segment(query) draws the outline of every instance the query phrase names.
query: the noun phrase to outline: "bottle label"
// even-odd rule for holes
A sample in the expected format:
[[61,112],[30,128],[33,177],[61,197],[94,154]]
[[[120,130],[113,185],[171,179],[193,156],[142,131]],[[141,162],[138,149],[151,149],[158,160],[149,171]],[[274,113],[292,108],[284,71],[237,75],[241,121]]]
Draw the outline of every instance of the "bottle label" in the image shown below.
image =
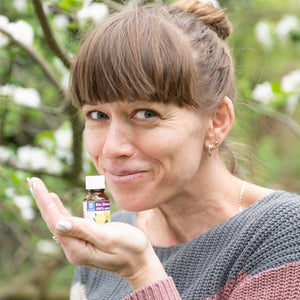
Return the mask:
[[102,201],[85,201],[84,203],[83,210],[84,218],[93,221],[98,224],[106,224],[110,222],[110,204],[109,200],[104,200]]

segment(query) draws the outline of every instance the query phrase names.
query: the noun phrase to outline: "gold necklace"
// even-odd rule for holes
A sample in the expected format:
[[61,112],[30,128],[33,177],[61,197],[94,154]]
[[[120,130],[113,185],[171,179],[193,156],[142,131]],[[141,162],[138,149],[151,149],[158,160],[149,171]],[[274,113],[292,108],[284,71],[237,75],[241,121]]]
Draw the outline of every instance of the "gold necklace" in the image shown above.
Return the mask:
[[244,194],[247,181],[243,181],[243,182],[240,193],[239,197],[238,206],[239,212],[242,212],[243,210],[243,204],[242,206],[243,202]]
[[[248,181],[243,181],[239,197],[238,204],[238,208],[239,212],[242,212],[243,210],[243,202],[244,194],[247,182]],[[142,230],[144,233],[146,235],[149,222],[151,217],[153,213],[153,209],[151,209],[147,215],[147,217],[142,228]]]

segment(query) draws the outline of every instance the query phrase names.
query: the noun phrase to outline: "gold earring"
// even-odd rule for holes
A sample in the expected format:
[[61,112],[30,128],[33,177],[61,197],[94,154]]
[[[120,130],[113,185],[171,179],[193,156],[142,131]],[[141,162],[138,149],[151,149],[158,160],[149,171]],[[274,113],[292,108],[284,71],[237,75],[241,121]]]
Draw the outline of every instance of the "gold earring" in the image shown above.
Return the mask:
[[218,141],[216,140],[214,143],[214,145],[218,145]]
[[210,157],[213,153],[213,145],[209,145],[208,148],[208,154]]

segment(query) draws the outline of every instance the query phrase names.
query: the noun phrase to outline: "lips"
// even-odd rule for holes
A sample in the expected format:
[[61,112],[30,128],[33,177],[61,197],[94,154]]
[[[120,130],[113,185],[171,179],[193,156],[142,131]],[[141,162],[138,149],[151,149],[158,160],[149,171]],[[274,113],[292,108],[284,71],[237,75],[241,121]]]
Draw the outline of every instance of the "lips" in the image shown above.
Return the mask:
[[116,183],[127,183],[135,181],[145,176],[146,172],[147,171],[141,170],[133,170],[122,169],[118,170],[106,170],[105,174],[107,178],[107,180],[109,180]]

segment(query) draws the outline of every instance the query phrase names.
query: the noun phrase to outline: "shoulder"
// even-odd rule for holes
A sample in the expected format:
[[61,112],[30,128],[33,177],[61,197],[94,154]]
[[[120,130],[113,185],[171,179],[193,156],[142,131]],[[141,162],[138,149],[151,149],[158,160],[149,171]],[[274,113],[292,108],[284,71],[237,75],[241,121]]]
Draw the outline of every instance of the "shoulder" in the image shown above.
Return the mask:
[[285,217],[297,215],[299,216],[300,210],[300,195],[283,191],[274,191],[260,200],[256,203],[257,207],[257,211],[261,213],[262,215],[271,217],[275,217],[274,221],[276,221],[276,217],[280,218]]
[[244,228],[243,233],[244,237],[247,241],[244,250],[247,254],[247,261],[244,265],[248,272],[255,274],[271,268],[276,268],[282,265],[296,262],[300,262],[300,196],[296,194],[290,193],[283,191],[275,191],[247,209],[244,215]]
[[244,215],[242,215],[242,218],[245,222],[246,227],[250,226],[256,231],[264,231],[263,236],[275,234],[278,232],[282,232],[282,230],[289,232],[292,228],[299,229],[300,225],[300,197],[299,195],[283,191],[274,191],[265,197],[261,199],[256,203],[244,211]]
[[261,201],[265,202],[272,201],[276,199],[280,201],[288,200],[292,198],[297,198],[300,196],[299,195],[280,190],[275,190],[271,189],[251,183],[248,183],[245,187],[245,191],[243,197],[243,208],[247,208],[256,203]]

